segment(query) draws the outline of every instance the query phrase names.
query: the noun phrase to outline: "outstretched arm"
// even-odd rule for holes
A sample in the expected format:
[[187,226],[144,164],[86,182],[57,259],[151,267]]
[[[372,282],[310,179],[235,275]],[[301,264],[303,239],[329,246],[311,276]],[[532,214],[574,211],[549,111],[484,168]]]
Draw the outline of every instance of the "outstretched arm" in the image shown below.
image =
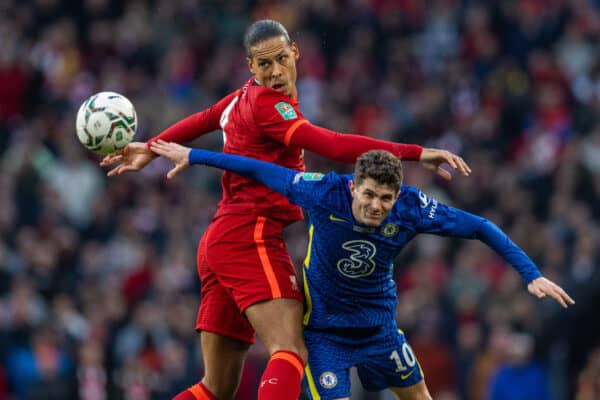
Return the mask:
[[418,161],[426,168],[436,173],[446,180],[451,180],[452,177],[449,172],[441,168],[441,164],[447,164],[453,169],[466,176],[470,175],[471,169],[461,157],[445,150],[426,148],[416,145],[390,142],[359,135],[338,133],[306,122],[299,125],[289,138],[289,144],[309,150],[329,159],[344,163],[354,163],[357,157],[367,151],[375,149],[385,150],[390,152],[403,160],[410,161]]
[[576,303],[573,299],[558,285],[546,278],[544,278],[538,268],[522,249],[515,244],[504,232],[494,224],[488,220],[463,211],[457,210],[456,229],[462,236],[480,240],[492,248],[517,270],[527,284],[528,291],[539,298],[549,296],[555,300],[565,308]]
[[140,142],[132,142],[119,151],[115,153],[108,155],[101,160],[100,165],[104,167],[114,166],[106,175],[110,176],[118,175],[127,172],[138,171],[142,169],[153,160],[156,156],[150,149],[150,144],[155,141],[160,140],[171,142],[184,143],[204,134],[215,130],[219,128],[220,115],[238,93],[237,91],[226,96],[217,103],[205,110],[189,116],[177,122],[150,140],[146,143]]
[[168,172],[167,178],[170,179],[180,172],[186,169],[192,164],[202,164],[230,171],[260,182],[266,186],[279,193],[285,195],[289,184],[294,178],[298,171],[293,170],[273,164],[241,156],[214,152],[201,149],[193,149],[174,143],[168,143],[162,140],[151,142],[151,150],[155,153],[170,159],[175,163],[175,167]]

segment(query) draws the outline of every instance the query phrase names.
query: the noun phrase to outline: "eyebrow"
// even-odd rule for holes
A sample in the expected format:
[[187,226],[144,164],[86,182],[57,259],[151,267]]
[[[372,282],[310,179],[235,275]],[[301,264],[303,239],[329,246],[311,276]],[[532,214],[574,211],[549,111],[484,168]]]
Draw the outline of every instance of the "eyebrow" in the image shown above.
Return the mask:
[[260,56],[256,57],[257,62],[265,61],[269,61],[274,58],[276,58],[280,56],[285,54],[285,50],[281,50],[280,52],[273,56],[268,58],[263,56],[263,57]]
[[364,193],[367,194],[374,195],[383,199],[389,198],[394,196],[391,194],[385,194],[379,195],[374,191],[373,191],[370,189],[365,189]]

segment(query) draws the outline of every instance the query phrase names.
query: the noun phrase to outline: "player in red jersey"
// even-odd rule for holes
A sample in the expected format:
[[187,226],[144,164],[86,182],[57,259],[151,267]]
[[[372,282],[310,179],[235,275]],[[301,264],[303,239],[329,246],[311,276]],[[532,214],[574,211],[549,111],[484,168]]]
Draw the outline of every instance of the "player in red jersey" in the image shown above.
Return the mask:
[[[301,210],[279,194],[254,181],[226,171],[222,179],[223,196],[216,214],[200,242],[198,250],[198,271],[202,285],[202,297],[196,328],[200,332],[205,371],[202,381],[176,396],[174,400],[229,399],[235,396],[247,351],[257,332],[271,356],[262,377],[258,393],[259,400],[298,399],[307,353],[302,338],[302,297],[293,265],[282,237],[282,228],[302,218]],[[358,135],[341,134],[311,124],[300,112],[296,95],[296,63],[300,52],[282,25],[272,20],[261,20],[251,26],[244,37],[248,66],[253,75],[240,89],[228,95],[211,107],[180,121],[146,143],[131,143],[119,153],[105,157],[101,166],[117,165],[108,172],[109,176],[142,169],[156,156],[149,150],[150,143],[160,139],[170,142],[187,142],[201,135],[222,128],[224,138],[224,152],[242,155],[278,164],[293,169],[304,170],[302,148],[339,162],[353,163],[358,155],[371,149],[387,150],[404,160],[416,160],[450,180],[450,174],[439,166],[444,162],[466,176],[471,171],[462,158],[447,151],[382,141]]]

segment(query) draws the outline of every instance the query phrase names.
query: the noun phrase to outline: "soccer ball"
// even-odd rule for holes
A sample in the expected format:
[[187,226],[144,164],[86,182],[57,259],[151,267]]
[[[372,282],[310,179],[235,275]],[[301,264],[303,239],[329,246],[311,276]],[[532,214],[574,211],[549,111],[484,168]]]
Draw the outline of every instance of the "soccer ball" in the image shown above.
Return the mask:
[[113,92],[106,91],[97,93],[85,100],[78,110],[76,121],[76,130],[79,141],[89,150],[102,155],[110,154],[126,146],[134,137],[137,126],[137,116],[133,104],[123,95]]

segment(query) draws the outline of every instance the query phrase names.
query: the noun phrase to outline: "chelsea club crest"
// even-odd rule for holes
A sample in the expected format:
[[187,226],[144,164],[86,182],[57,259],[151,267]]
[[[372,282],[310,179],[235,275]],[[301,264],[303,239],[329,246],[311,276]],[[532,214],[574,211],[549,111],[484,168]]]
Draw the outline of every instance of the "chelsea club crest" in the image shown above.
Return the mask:
[[331,389],[335,387],[337,385],[338,381],[337,377],[334,372],[326,371],[321,374],[319,378],[319,382],[322,387],[326,389]]
[[388,223],[381,228],[381,235],[387,237],[392,237],[396,235],[399,231],[399,226],[395,224],[389,223]]

